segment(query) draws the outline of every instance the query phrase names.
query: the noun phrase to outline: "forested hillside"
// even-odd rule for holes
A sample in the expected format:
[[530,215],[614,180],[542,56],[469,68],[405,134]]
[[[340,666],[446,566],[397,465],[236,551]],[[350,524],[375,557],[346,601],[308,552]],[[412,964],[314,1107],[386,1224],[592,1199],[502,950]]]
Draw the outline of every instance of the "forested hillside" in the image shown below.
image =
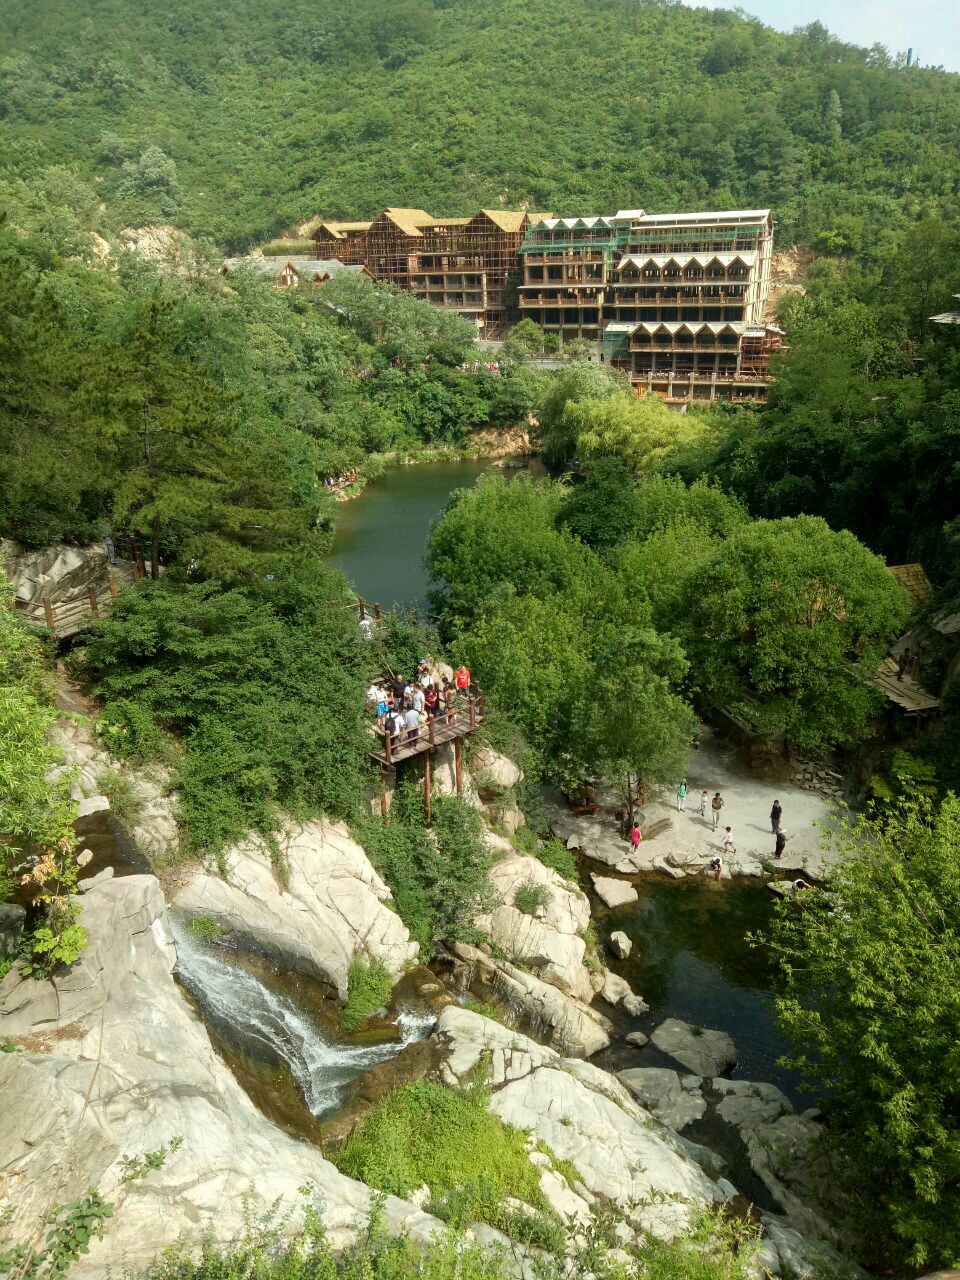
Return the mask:
[[770,205],[776,209],[781,244],[796,240],[832,252],[856,252],[924,209],[943,212],[956,193],[960,162],[960,79],[938,71],[897,68],[884,48],[861,49],[835,41],[817,24],[790,36],[725,11],[696,10],[655,0],[359,0],[346,8],[302,0],[235,0],[229,5],[198,4],[191,0],[8,0],[0,9],[0,163],[7,181],[52,182],[50,166],[75,165],[108,204],[107,218],[133,223],[162,219],[235,249],[321,211],[366,216],[388,204],[413,205],[449,215],[500,202],[565,212]]

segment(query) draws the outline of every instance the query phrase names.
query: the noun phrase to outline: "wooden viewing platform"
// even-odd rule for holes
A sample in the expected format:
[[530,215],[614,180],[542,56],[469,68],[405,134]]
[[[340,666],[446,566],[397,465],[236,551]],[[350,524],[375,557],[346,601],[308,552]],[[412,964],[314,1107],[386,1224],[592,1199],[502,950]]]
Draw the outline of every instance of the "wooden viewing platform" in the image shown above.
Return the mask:
[[431,757],[438,748],[448,743],[453,743],[455,768],[455,789],[458,796],[462,794],[462,740],[476,732],[485,712],[483,694],[479,690],[476,695],[470,696],[466,708],[460,706],[450,721],[444,714],[428,718],[426,723],[421,725],[417,741],[410,744],[405,731],[401,732],[398,742],[394,743],[389,733],[375,726],[373,731],[380,743],[380,748],[370,753],[381,767],[380,782],[381,812],[384,823],[388,822],[388,812],[385,777],[387,771],[406,761],[422,756],[424,764],[424,796],[427,824],[431,826]]
[[391,767],[409,758],[432,751],[449,742],[459,740],[475,732],[484,713],[482,694],[478,697],[471,697],[467,711],[459,710],[449,722],[443,714],[428,718],[426,724],[421,725],[417,742],[412,744],[406,741],[406,732],[401,732],[399,742],[395,745],[386,731],[376,726],[374,732],[381,742],[381,749],[372,752],[373,757],[384,766]]

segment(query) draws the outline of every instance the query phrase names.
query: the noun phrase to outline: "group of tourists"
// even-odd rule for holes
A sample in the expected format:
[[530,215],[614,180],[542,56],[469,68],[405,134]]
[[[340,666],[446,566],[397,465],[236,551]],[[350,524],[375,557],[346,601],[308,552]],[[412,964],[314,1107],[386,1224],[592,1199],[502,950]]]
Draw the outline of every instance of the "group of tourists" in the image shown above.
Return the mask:
[[418,663],[416,675],[408,680],[399,672],[385,680],[372,683],[367,692],[367,711],[375,715],[377,728],[389,738],[392,750],[402,745],[413,747],[418,744],[421,728],[432,720],[451,724],[457,712],[459,702],[470,697],[471,674],[465,663],[456,671],[452,680],[446,676],[438,678],[432,673],[427,658]]
[[[792,837],[782,827],[782,807],[779,800],[774,799],[770,815],[771,831],[775,838],[775,848],[771,857],[778,861],[782,859],[786,843]],[[706,788],[699,793],[699,815],[705,819],[709,808],[712,820],[712,829],[715,833],[721,825],[721,812],[726,804],[719,790],[711,796]],[[737,854],[731,825],[726,825],[721,836],[721,852],[711,859],[709,867],[718,881],[722,875],[725,855],[729,856]],[[686,780],[682,780],[676,787],[677,811],[684,812],[688,791]]]
[[324,477],[323,482],[326,489],[331,490],[335,490],[346,487],[354,483],[357,478],[357,472],[355,468],[351,468],[349,471],[333,475],[328,475]]

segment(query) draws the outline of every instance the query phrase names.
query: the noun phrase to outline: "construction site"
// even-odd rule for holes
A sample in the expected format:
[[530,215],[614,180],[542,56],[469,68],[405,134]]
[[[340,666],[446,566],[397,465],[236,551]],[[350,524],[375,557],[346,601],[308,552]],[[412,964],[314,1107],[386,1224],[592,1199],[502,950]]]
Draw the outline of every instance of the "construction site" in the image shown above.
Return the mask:
[[471,217],[436,219],[422,209],[388,208],[369,222],[339,222],[318,218],[309,226],[317,258],[362,266],[374,277],[469,318],[483,338],[503,338],[512,322],[526,317],[565,343],[577,339],[596,344],[598,359],[626,373],[637,394],[652,393],[677,404],[703,400],[763,400],[771,378],[770,359],[783,348],[783,332],[767,318],[773,247],[773,221],[770,209],[651,215],[640,209],[595,216],[556,218],[553,214],[483,209]]

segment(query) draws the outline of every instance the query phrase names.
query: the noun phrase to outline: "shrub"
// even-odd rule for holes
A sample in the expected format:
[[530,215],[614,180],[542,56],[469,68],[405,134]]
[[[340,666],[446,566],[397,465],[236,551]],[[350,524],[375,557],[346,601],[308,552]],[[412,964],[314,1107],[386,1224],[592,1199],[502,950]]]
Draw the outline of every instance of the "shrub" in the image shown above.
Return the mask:
[[578,869],[573,853],[559,840],[553,837],[539,837],[529,826],[519,827],[512,838],[512,842],[517,851],[535,857],[544,865],[550,868],[563,878],[570,881],[574,884],[578,883]]
[[350,964],[348,972],[348,999],[341,1016],[341,1025],[345,1031],[352,1032],[374,1012],[389,1002],[393,984],[391,976],[382,963],[376,960],[370,963],[356,957]]
[[367,819],[357,824],[357,836],[391,889],[397,910],[408,929],[428,956],[439,941],[476,942],[481,938],[472,921],[494,902],[489,872],[492,861],[480,816],[457,797],[438,797],[433,804],[433,829],[427,830],[422,793],[412,784],[401,784],[395,792],[389,825],[385,827],[379,819]]
[[335,1159],[341,1171],[385,1192],[404,1197],[425,1183],[431,1191],[431,1210],[442,1213],[457,1226],[476,1219],[498,1225],[504,1221],[504,1199],[513,1196],[541,1212],[546,1206],[539,1184],[539,1171],[530,1161],[524,1134],[488,1111],[489,1093],[480,1083],[462,1092],[426,1080],[400,1086],[363,1118]]
[[110,800],[111,812],[120,825],[128,832],[135,826],[143,807],[143,802],[135,787],[129,778],[113,770],[108,770],[98,776],[97,784],[102,794]]
[[522,912],[529,915],[535,915],[538,910],[549,903],[551,896],[549,888],[545,885],[532,880],[527,880],[520,884],[515,891],[514,898],[514,905]]
[[201,942],[211,942],[216,940],[222,932],[221,926],[210,916],[201,913],[193,916],[189,923],[189,930],[194,939]]

